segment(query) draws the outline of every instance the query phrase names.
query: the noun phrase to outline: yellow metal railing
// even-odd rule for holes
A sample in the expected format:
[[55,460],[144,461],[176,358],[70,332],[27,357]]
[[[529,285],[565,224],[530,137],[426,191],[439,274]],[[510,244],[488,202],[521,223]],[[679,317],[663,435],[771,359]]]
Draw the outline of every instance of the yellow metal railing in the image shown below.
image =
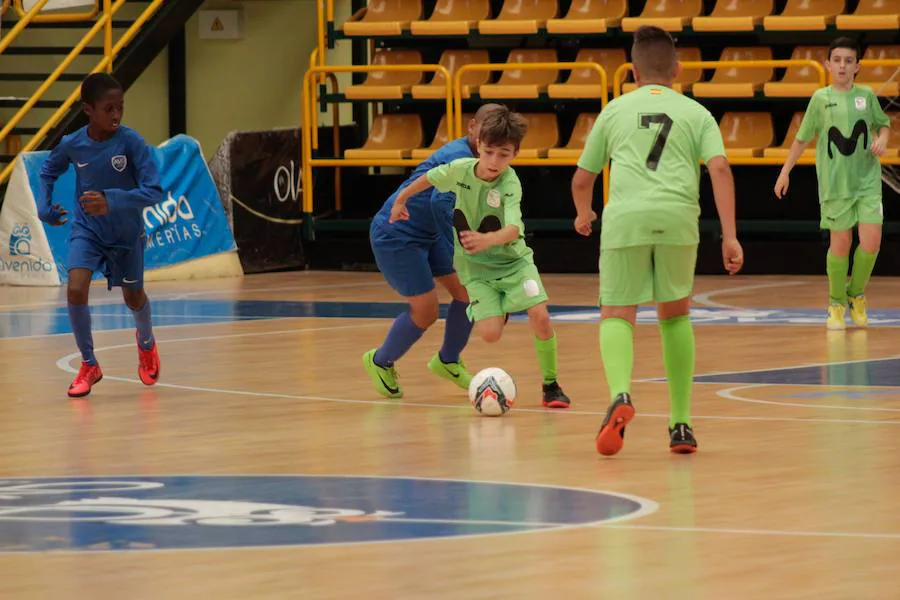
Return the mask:
[[[80,53],[102,28],[107,27],[117,10],[124,4],[126,0],[118,0],[110,5],[110,0],[104,0],[105,12],[88,32],[25,104],[0,131],[0,143],[6,137]],[[155,13],[165,0],[152,0],[144,10],[124,33],[115,45],[111,45],[111,37],[107,37],[111,46],[107,54],[94,68],[90,73],[96,73],[110,68],[114,59]],[[80,97],[80,86],[78,86],[23,148],[20,152],[29,152],[39,145],[49,131],[58,124],[61,119],[71,108]],[[15,166],[15,159],[0,172],[0,183],[6,182]],[[32,10],[43,6],[46,2],[39,1]]]
[[[317,66],[308,70],[304,77],[301,114],[303,118],[302,135],[302,170],[303,212],[311,215],[313,208],[313,187],[312,168],[317,167],[404,166],[414,166],[421,162],[413,159],[364,159],[312,158],[313,140],[312,130],[318,127],[317,110],[315,104],[315,79],[323,73],[365,73],[391,71],[420,72],[430,72],[439,73],[444,76],[446,83],[451,81],[450,74],[444,66],[431,64],[411,65],[398,65],[363,66],[353,65]],[[451,87],[448,83],[446,87],[445,104],[447,130],[448,138],[453,136],[453,101]]]
[[[97,17],[100,11],[99,1],[95,0],[92,10],[80,12],[59,12],[54,14],[42,15],[38,15],[33,22],[56,23],[64,23],[86,21],[91,20]],[[23,0],[14,0],[15,11],[20,18],[24,17],[26,13],[23,6]]]
[[[9,32],[0,39],[0,53],[2,53],[21,33],[27,26],[31,22],[38,16],[43,6],[47,4],[50,0],[39,0],[29,12],[22,16]],[[4,3],[4,12],[8,5]]]
[[[311,85],[308,91],[311,99],[309,107],[311,109],[309,113],[304,115],[303,126],[309,123],[316,123],[312,128],[312,149],[316,151],[319,147],[319,132],[317,111],[315,108],[318,101],[317,94],[317,86],[315,80],[311,80]],[[335,105],[332,108],[332,141],[335,155],[339,157],[341,153],[340,132],[340,113],[339,106]],[[335,208],[339,212],[342,208],[341,170],[338,166],[335,170]],[[324,73],[331,85],[331,90],[334,95],[339,92],[339,84],[335,73]],[[314,48],[310,56],[310,69],[315,68],[318,58],[318,48]]]
[[[605,69],[595,62],[549,62],[547,63],[513,63],[491,64],[469,64],[461,66],[454,75],[453,85],[455,120],[455,130],[457,138],[463,134],[462,125],[462,96],[463,92],[462,77],[469,72],[486,72],[517,70],[564,70],[589,69],[597,72],[601,80],[600,86],[603,91],[598,99],[600,104],[601,112],[607,103],[608,78]],[[535,158],[527,159],[517,158],[511,163],[515,166],[577,166],[577,158]],[[604,205],[608,198],[609,180],[609,169],[608,165],[603,169]]]

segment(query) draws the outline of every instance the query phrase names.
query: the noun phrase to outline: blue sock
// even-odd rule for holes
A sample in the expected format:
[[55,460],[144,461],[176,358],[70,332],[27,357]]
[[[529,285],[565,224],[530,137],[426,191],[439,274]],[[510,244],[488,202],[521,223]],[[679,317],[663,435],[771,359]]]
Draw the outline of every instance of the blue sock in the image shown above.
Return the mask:
[[409,311],[405,311],[395,319],[383,344],[377,350],[372,360],[380,367],[392,367],[395,361],[399,360],[423,334],[425,330],[420,328],[412,321]]
[[140,309],[132,312],[137,330],[138,338],[138,343],[143,350],[150,350],[153,346],[154,342],[154,338],[152,330],[151,315],[151,311],[149,297]]
[[94,352],[91,328],[91,316],[88,304],[74,304],[68,303],[68,311],[71,325],[77,345],[82,355],[83,362],[93,365],[97,364]]
[[460,361],[460,354],[468,342],[474,323],[469,320],[467,313],[468,304],[454,299],[449,306],[446,320],[443,344],[439,352],[439,359],[446,364]]

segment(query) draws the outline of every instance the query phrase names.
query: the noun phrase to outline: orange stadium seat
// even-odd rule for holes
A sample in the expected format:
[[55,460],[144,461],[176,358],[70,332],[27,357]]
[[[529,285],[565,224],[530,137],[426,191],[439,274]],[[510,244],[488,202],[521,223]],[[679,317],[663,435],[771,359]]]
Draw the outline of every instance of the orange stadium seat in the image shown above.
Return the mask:
[[[412,86],[420,82],[424,73],[420,71],[386,71],[370,71],[363,83],[348,87],[345,92],[346,97],[353,100],[370,99],[374,100],[401,99],[409,92]],[[399,65],[417,65],[422,63],[421,54],[416,50],[381,49],[376,52],[372,60],[372,66]]]
[[[450,141],[447,135],[447,131],[446,114],[441,118],[434,137],[430,146],[426,148],[414,148],[411,153],[411,158],[419,160],[425,160],[435,151]],[[464,127],[474,115],[472,114],[463,114],[462,122]]]
[[567,158],[576,159],[580,157],[587,139],[598,116],[598,113],[581,113],[577,118],[571,135],[568,142],[564,148],[550,148],[548,152],[548,158]]
[[837,28],[843,30],[900,30],[900,0],[860,0],[855,12],[850,15],[839,15],[836,19]]
[[681,31],[690,24],[693,18],[701,15],[703,8],[703,0],[647,0],[640,16],[624,18],[622,22],[622,30],[632,32],[645,25],[653,25],[669,31]]
[[[559,74],[559,69],[522,70],[516,69],[511,69],[502,72],[499,82],[492,84],[485,84],[481,86],[479,92],[482,98],[487,99],[514,98],[538,98],[541,93],[546,92],[548,86],[557,81]],[[507,64],[548,63],[557,62],[557,55],[555,50],[549,49],[532,50],[528,49],[519,49],[510,51]]]
[[491,12],[489,0],[438,0],[433,12],[428,20],[419,20],[411,22],[411,32],[415,35],[466,35],[476,26],[479,21],[489,19]]
[[532,35],[545,28],[547,21],[558,17],[558,0],[505,0],[500,13],[495,19],[479,21],[478,28],[480,33],[491,35]]
[[560,84],[553,84],[548,87],[548,95],[552,98],[587,98],[598,97],[607,92],[612,86],[613,76],[617,68],[627,61],[625,50],[621,48],[600,49],[581,48],[576,57],[575,62],[592,62],[598,64],[606,71],[607,79],[607,90],[603,89],[599,73],[592,69],[575,69],[571,71],[567,80]]
[[[773,67],[720,67],[715,70],[711,81],[696,83],[693,87],[693,95],[700,97],[753,97],[757,91],[762,90],[764,84],[772,79],[774,71]],[[755,60],[772,60],[772,50],[768,47],[728,47],[724,49],[720,58],[721,61]]]
[[767,112],[726,112],[719,124],[728,158],[741,157],[757,157],[762,156],[764,149],[770,147],[774,140],[774,134],[771,114]]
[[410,28],[411,21],[419,20],[422,16],[422,0],[370,0],[367,7],[359,11],[352,16],[342,26],[343,32],[349,36],[399,35]]
[[[804,112],[796,112],[793,116],[784,139],[781,145],[777,147],[772,147],[764,149],[763,156],[769,158],[777,158],[786,159],[787,157],[803,118]],[[816,157],[815,138],[802,154],[803,157]]]
[[377,115],[374,119],[367,140],[362,148],[345,150],[344,155],[345,159],[393,159],[410,158],[412,150],[421,147],[423,143],[423,134],[421,122],[419,115],[395,115]]
[[602,33],[613,27],[618,27],[623,19],[627,14],[627,0],[573,0],[569,10],[564,18],[547,20],[546,28],[549,34],[558,34]]
[[547,157],[549,150],[559,145],[559,134],[557,117],[555,113],[526,113],[522,115],[527,120],[528,128],[527,133],[521,144],[519,158],[542,158]]
[[[900,66],[867,66],[863,63],[856,77],[856,82],[871,87],[877,95],[890,97],[900,95]],[[875,45],[867,47],[862,60],[887,59],[900,59],[900,46]]]
[[695,31],[706,32],[721,32],[752,31],[763,22],[764,17],[771,15],[774,9],[774,0],[718,0],[713,10],[709,16],[698,16],[693,19],[692,26]]
[[[447,50],[442,53],[439,64],[445,67],[452,78],[460,67],[467,64],[481,64],[490,63],[488,51],[484,50]],[[411,96],[416,99],[443,99],[446,95],[446,82],[443,75],[436,72],[429,83],[411,86]],[[462,98],[469,98],[472,92],[477,92],[481,85],[488,82],[490,77],[490,71],[474,71],[464,74],[461,81],[462,85]]]
[[[819,74],[813,67],[804,65],[788,67],[781,81],[765,83],[763,88],[765,96],[774,97],[807,97],[812,95],[819,86]],[[808,59],[821,63],[827,60],[828,50],[827,46],[798,46],[792,51],[791,59]]]
[[837,15],[843,14],[845,7],[845,0],[788,0],[784,10],[778,15],[764,17],[763,28],[768,31],[796,31],[800,30],[807,31],[815,30],[824,31],[830,25],[834,25]]

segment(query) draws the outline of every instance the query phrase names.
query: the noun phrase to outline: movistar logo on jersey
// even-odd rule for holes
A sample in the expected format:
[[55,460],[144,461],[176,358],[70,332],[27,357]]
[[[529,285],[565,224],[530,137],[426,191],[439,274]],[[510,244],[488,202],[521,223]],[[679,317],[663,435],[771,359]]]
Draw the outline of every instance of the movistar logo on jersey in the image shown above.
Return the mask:
[[865,120],[860,119],[856,123],[851,133],[849,138],[844,137],[838,128],[833,126],[828,130],[828,142],[827,146],[829,158],[834,159],[832,147],[836,147],[838,151],[844,156],[851,156],[856,150],[859,138],[862,137],[862,149],[868,148],[868,126]]

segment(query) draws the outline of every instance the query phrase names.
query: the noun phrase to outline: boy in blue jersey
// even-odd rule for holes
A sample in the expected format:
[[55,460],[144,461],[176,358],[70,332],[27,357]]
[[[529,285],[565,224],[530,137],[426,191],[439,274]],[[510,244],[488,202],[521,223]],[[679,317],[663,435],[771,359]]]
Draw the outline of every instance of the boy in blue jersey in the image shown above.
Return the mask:
[[83,109],[89,120],[87,126],[65,137],[51,153],[41,172],[41,191],[38,207],[39,219],[53,226],[65,224],[68,211],[52,202],[53,188],[57,179],[67,171],[70,163],[75,165],[77,196],[66,264],[68,271],[68,310],[72,329],[84,362],[68,390],[69,397],[85,397],[103,375],[94,353],[88,300],[92,274],[102,270],[108,281],[108,287],[121,286],[126,305],[132,310],[137,330],[139,377],[145,385],[154,385],[159,377],[160,361],[152,330],[150,304],[143,288],[143,257],[146,238],[141,210],[164,200],[157,167],[146,143],[137,132],[121,124],[124,108],[124,90],[116,80],[107,74],[99,73],[86,77],[81,87]]
[[468,341],[473,325],[467,316],[468,296],[453,268],[454,236],[452,222],[456,194],[427,191],[413,196],[407,203],[410,220],[390,223],[390,213],[397,195],[412,182],[431,169],[457,159],[475,156],[478,130],[485,117],[500,107],[494,103],[481,106],[468,124],[466,137],[455,140],[443,146],[417,167],[406,181],[388,199],[374,218],[370,230],[370,239],[377,266],[391,287],[407,300],[410,308],[395,319],[382,346],[364,353],[363,364],[378,394],[390,398],[400,398],[403,394],[394,365],[439,317],[439,301],[435,286],[435,280],[446,288],[453,298],[448,310],[443,345],[427,364],[432,372],[464,389],[468,388],[471,377],[460,356]]

